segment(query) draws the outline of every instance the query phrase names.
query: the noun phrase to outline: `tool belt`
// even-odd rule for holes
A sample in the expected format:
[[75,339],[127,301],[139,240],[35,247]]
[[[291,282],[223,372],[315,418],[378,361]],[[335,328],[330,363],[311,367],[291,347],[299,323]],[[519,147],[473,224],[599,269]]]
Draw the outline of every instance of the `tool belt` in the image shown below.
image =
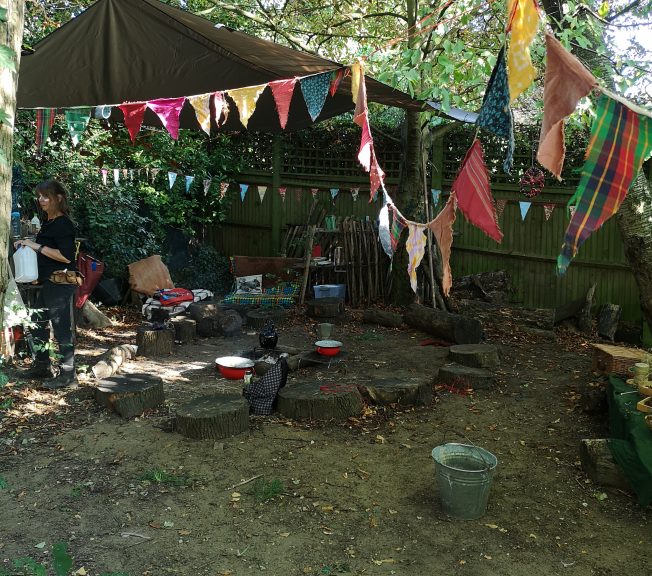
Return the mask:
[[80,272],[74,271],[63,270],[59,270],[52,273],[49,279],[51,283],[58,284],[66,284],[80,286],[82,285],[84,277]]

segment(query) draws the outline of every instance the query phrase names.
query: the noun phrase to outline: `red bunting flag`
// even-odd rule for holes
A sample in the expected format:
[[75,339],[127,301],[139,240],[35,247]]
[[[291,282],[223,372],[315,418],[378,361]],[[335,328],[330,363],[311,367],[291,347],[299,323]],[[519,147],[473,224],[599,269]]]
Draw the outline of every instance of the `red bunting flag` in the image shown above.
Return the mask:
[[118,106],[123,113],[125,125],[129,132],[132,143],[134,142],[136,136],[140,130],[143,120],[147,104],[143,102],[137,102],[135,103],[124,103]]
[[331,82],[329,92],[331,96],[335,96],[336,93],[339,87],[339,85],[344,76],[344,69],[339,69],[333,73]]
[[294,89],[296,82],[296,78],[271,82],[270,81],[269,86],[272,92],[275,102],[279,118],[280,125],[282,129],[285,129],[287,123],[289,111]]
[[185,96],[177,98],[163,98],[147,102],[147,107],[157,114],[163,125],[170,134],[173,139],[178,139],[179,123],[179,116],[186,99]]
[[220,185],[220,199],[222,200],[225,196],[227,192],[229,187],[229,183],[227,182],[221,182]]
[[547,222],[550,218],[555,208],[555,204],[544,204],[543,209],[544,207],[544,211],[545,219]]
[[283,202],[285,201],[285,199],[287,188],[285,187],[279,187],[279,189],[278,190],[280,195]]
[[385,175],[384,172],[379,165],[375,156],[375,154],[372,154],[372,163],[370,173],[370,198],[369,202],[374,201],[377,195],[377,192],[381,185],[384,180]]

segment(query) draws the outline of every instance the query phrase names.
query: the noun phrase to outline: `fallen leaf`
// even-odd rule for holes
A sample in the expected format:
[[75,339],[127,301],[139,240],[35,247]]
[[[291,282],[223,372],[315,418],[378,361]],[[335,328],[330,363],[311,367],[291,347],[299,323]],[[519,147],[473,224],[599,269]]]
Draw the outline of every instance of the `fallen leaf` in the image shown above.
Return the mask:
[[165,528],[172,528],[174,525],[174,523],[170,521],[164,521],[163,526]]
[[486,527],[493,529],[497,529],[498,527],[497,525],[493,524],[485,524]]
[[161,524],[153,521],[151,521],[150,523],[149,521],[149,526],[156,529],[160,529],[162,527]]
[[46,545],[46,542],[41,542],[37,544],[36,543],[35,548],[39,549],[43,549]]
[[375,516],[370,516],[369,520],[369,524],[371,528],[376,528],[378,524]]
[[387,558],[389,559],[377,560],[372,560],[374,564],[379,566],[385,564],[394,564],[396,561],[392,558]]
[[536,539],[537,539],[537,536],[535,534],[531,533],[530,535],[529,533],[529,538]]
[[191,534],[191,530],[183,529],[179,530],[178,531],[178,535],[182,536],[186,536]]
[[320,509],[324,512],[333,512],[334,508],[332,505],[323,505]]
[[492,557],[488,555],[484,555],[484,558],[488,560],[492,560]]
[[75,576],[86,576],[87,573],[84,567],[80,567],[78,570],[73,573],[74,575]]
[[279,534],[280,536],[285,538],[289,537],[290,533],[288,532],[284,532]]
[[376,435],[376,443],[384,444],[386,440],[385,439],[382,435]]

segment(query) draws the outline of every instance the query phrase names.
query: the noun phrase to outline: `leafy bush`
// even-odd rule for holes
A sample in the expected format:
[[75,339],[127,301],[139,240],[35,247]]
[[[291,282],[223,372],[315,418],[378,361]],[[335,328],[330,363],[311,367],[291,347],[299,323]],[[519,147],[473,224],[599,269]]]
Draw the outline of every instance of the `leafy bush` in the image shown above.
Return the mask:
[[211,246],[205,245],[199,245],[193,251],[188,266],[173,275],[173,280],[176,286],[181,286],[190,289],[202,288],[210,290],[216,294],[221,294],[229,291],[234,283],[230,268],[229,258],[220,254]]

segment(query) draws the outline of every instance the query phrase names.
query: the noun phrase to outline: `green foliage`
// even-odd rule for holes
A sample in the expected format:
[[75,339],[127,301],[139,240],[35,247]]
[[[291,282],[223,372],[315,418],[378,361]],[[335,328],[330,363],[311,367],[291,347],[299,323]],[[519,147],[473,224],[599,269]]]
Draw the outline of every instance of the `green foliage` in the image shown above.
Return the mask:
[[67,551],[67,544],[64,542],[56,542],[53,547],[53,565],[56,576],[66,576],[72,568],[73,562],[71,557]]
[[[15,569],[22,571],[18,574],[25,576],[46,576],[46,566],[36,562],[33,558],[27,557],[14,560],[13,565]],[[16,576],[16,570],[11,571],[0,572],[0,576]]]
[[194,248],[187,266],[173,275],[173,280],[176,286],[181,286],[190,289],[202,288],[207,289],[217,294],[228,292],[232,287],[233,279],[230,269],[230,263],[227,257],[219,254],[211,245],[200,245]]
[[152,469],[140,476],[139,480],[142,482],[149,482],[153,484],[163,484],[175,486],[186,486],[190,484],[190,481],[186,478],[167,473],[167,472],[161,469]]
[[273,498],[283,492],[284,487],[280,479],[276,478],[273,479],[268,482],[264,478],[260,478],[255,481],[252,488],[254,497],[257,502],[265,502]]
[[0,477],[0,489],[3,489],[7,487],[8,485],[7,481],[4,477]]

